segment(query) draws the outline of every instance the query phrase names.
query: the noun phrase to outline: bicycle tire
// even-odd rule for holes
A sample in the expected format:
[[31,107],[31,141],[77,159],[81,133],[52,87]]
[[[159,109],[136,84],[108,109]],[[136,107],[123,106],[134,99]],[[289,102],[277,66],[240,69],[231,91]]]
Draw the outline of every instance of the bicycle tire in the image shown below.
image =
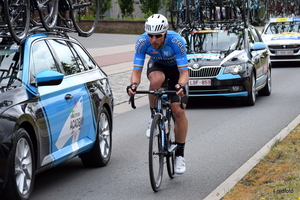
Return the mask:
[[30,0],[4,0],[4,11],[5,21],[7,25],[9,31],[13,39],[18,43],[24,38],[26,37],[30,26]]
[[249,10],[249,8],[245,1],[248,1],[246,0],[241,0],[240,5],[239,5],[242,15],[242,21],[244,22],[246,29],[249,25],[249,13],[250,15]]
[[255,9],[255,14],[257,19],[259,23],[264,23],[268,18],[269,20],[268,13],[268,1],[266,0],[258,0],[258,7],[259,8]]
[[[82,1],[74,0],[68,0],[71,7],[71,18],[73,22],[73,24],[78,33],[78,35],[83,37],[87,37],[91,36],[94,32],[98,24],[99,16],[100,9],[99,0],[80,0]],[[92,25],[88,25],[91,23],[81,24],[79,23],[83,21],[81,20],[87,20],[87,18],[92,18],[89,20],[92,20]]]
[[188,28],[193,28],[194,26],[195,21],[193,16],[192,5],[190,2],[192,0],[186,0],[186,10],[185,8],[186,14],[186,22],[188,26]]
[[58,10],[58,1],[56,0],[36,0],[39,14],[41,22],[46,31],[51,31],[55,26],[57,22]]
[[179,10],[180,8],[178,2],[178,0],[171,0],[170,9],[171,24],[173,29],[173,30],[177,30],[179,21],[179,16],[181,11]]
[[158,191],[162,181],[163,171],[163,164],[164,156],[162,152],[163,151],[162,146],[161,129],[161,124],[162,122],[160,114],[156,114],[153,118],[151,126],[149,142],[149,170],[150,180],[153,191],[157,192]]
[[[175,125],[174,121],[175,122],[172,112],[170,112],[170,115],[169,120],[167,126],[168,124],[167,142],[167,149],[169,149],[173,146],[171,145],[175,145],[175,134],[174,129]],[[168,153],[170,154],[166,157],[167,171],[170,178],[173,179],[175,176],[174,164],[175,160],[175,150],[177,149],[175,149],[171,152]]]

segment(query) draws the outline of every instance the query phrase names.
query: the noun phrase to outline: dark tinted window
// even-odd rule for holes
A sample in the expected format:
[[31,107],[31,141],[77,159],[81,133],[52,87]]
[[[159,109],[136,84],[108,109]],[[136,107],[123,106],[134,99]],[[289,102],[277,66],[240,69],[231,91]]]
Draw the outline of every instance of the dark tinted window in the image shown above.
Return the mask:
[[36,76],[40,71],[45,70],[49,70],[58,71],[53,57],[50,51],[50,50],[44,40],[41,40],[33,44],[32,51],[31,68],[31,72],[33,76]]
[[73,44],[73,46],[80,55],[81,58],[84,63],[84,64],[88,69],[92,69],[96,68],[96,65],[86,53],[79,45],[75,44]]
[[56,56],[58,57],[58,61],[63,70],[64,74],[67,75],[71,75],[83,71],[82,66],[80,67],[77,61],[79,60],[79,58],[76,53],[75,55],[71,50],[68,45],[66,41],[62,40],[58,40],[54,39],[55,40],[48,40],[52,48],[55,52]]
[[3,92],[12,88],[13,87],[19,86],[21,84],[22,72],[19,56],[20,54],[18,47],[14,50],[11,49],[11,45],[9,44],[3,44],[4,42],[0,45],[0,92]]

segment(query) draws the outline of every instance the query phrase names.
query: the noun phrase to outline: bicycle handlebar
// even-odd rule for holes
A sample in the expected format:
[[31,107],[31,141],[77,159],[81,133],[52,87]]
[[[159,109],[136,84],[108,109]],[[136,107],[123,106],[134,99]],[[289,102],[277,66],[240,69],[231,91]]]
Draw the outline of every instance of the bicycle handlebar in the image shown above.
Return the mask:
[[[175,94],[178,92],[175,90],[149,90],[151,91],[147,90],[140,90],[135,92],[137,93],[135,94],[153,94],[157,96],[162,96],[164,94]],[[134,95],[130,95],[129,101],[128,103],[132,105],[130,106],[134,109],[136,109],[134,98]],[[182,101],[181,102],[182,97],[180,96],[179,95],[180,108],[183,109],[184,109],[184,107]]]

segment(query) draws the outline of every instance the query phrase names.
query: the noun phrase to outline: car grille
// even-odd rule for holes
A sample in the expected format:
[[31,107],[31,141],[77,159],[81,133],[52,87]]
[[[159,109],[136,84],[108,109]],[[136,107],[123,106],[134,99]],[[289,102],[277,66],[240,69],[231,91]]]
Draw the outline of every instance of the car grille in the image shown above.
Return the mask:
[[207,78],[208,77],[217,77],[215,76],[219,75],[220,71],[221,71],[221,67],[219,66],[205,66],[198,69],[193,69],[189,68],[189,76],[192,77],[202,78],[203,77]]
[[289,50],[295,52],[293,53],[297,53],[300,49],[300,45],[295,44],[293,45],[269,45],[268,47],[271,53],[275,54],[275,51],[280,50]]

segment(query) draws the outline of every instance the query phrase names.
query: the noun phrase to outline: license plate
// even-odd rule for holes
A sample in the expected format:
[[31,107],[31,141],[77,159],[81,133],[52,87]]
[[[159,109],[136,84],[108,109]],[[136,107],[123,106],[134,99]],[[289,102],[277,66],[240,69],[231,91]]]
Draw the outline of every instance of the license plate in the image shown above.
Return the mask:
[[211,86],[211,79],[199,79],[197,80],[189,80],[189,86]]
[[292,55],[295,53],[292,51],[276,51],[276,55]]

